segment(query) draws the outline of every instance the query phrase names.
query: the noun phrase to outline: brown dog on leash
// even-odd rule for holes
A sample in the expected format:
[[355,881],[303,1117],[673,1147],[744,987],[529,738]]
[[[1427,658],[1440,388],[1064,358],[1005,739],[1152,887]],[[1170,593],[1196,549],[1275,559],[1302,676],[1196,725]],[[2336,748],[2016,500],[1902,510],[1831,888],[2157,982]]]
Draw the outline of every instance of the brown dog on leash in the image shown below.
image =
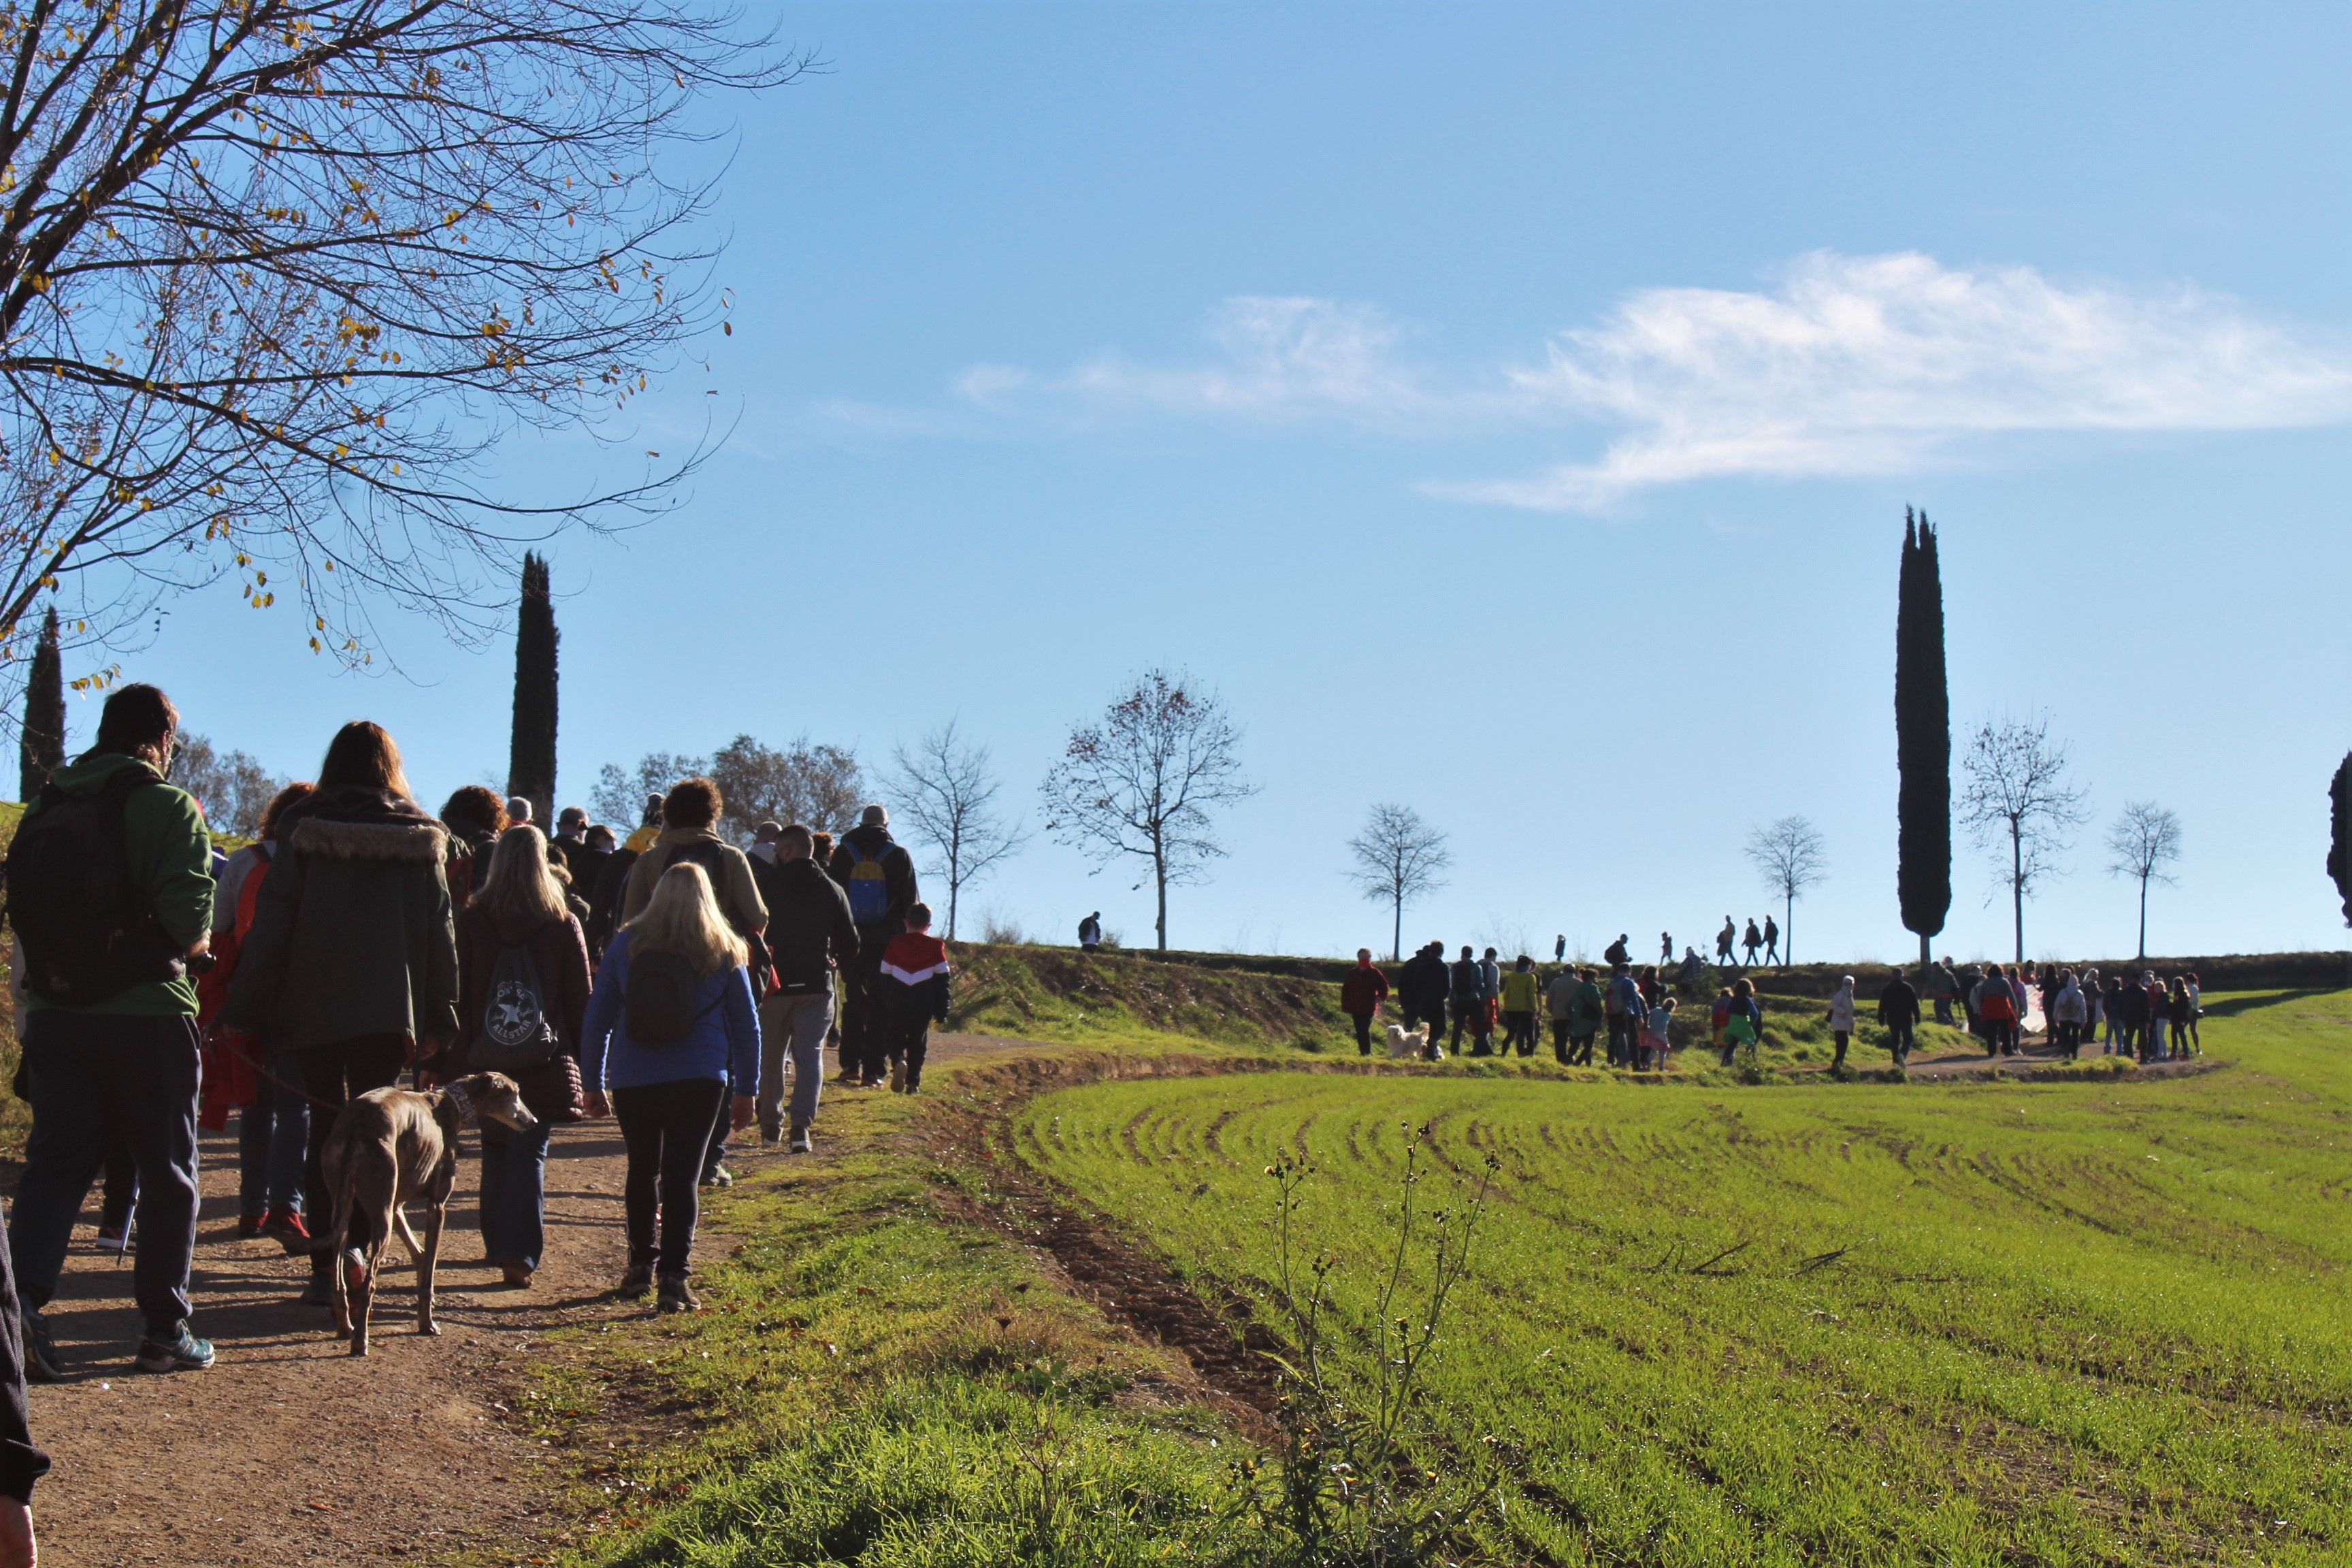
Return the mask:
[[[322,1173],[334,1198],[332,1231],[320,1244],[335,1255],[333,1296],[338,1331],[351,1337],[351,1354],[365,1356],[369,1349],[369,1316],[382,1256],[395,1227],[419,1270],[418,1333],[438,1334],[433,1313],[436,1265],[446,1205],[456,1179],[458,1129],[484,1115],[520,1131],[537,1126],[513,1079],[485,1071],[422,1092],[384,1088],[359,1096],[341,1111],[321,1153]],[[403,1207],[418,1199],[428,1205],[425,1237],[420,1245]],[[364,1215],[373,1237],[365,1249],[346,1247],[353,1217]]]

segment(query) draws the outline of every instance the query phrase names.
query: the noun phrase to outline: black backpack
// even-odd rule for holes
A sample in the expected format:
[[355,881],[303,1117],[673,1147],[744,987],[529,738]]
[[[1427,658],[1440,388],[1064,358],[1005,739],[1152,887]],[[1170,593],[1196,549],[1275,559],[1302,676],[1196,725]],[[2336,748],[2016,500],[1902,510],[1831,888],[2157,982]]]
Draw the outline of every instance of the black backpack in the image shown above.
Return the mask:
[[[699,840],[677,847],[668,864],[692,863],[704,868],[716,898],[719,900],[722,918],[728,918],[730,929],[736,929],[725,910],[723,890],[726,886],[726,847],[714,841]],[[765,998],[772,959],[761,931],[736,930],[736,933],[745,943],[750,953],[747,966],[756,1001]]]
[[562,1043],[549,1013],[535,960],[528,944],[502,945],[493,969],[480,1027],[467,1055],[472,1070],[518,1074],[543,1065],[554,1055]]
[[627,1032],[634,1044],[653,1048],[671,1047],[685,1039],[705,1013],[697,1013],[692,1004],[698,979],[691,963],[682,954],[658,950],[644,950],[630,953],[628,984],[623,999]]
[[90,1005],[140,984],[176,979],[185,972],[181,955],[150,914],[142,910],[131,878],[126,842],[125,805],[132,792],[159,782],[151,772],[125,768],[92,795],[69,795],[54,783],[46,784],[15,836],[6,858],[7,916],[24,947],[25,986],[35,996],[60,1005]]

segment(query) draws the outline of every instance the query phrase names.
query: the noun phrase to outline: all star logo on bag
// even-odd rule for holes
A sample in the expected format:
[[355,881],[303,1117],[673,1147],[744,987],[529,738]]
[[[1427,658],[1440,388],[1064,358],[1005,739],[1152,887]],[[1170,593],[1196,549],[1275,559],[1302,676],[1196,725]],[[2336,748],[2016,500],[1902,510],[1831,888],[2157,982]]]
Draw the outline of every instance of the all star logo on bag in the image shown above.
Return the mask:
[[548,1062],[561,1043],[546,1009],[541,976],[529,946],[515,944],[500,947],[477,1036],[467,1053],[472,1070],[518,1073]]

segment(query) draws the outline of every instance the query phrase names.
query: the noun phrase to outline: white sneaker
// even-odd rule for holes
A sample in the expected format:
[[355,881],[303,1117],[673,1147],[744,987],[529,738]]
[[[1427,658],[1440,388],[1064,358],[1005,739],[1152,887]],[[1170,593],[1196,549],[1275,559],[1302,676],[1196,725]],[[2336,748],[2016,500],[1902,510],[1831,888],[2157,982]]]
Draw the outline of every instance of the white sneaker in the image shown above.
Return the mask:
[[791,1133],[788,1148],[789,1153],[804,1154],[811,1152],[811,1143],[809,1131],[804,1128],[795,1128]]

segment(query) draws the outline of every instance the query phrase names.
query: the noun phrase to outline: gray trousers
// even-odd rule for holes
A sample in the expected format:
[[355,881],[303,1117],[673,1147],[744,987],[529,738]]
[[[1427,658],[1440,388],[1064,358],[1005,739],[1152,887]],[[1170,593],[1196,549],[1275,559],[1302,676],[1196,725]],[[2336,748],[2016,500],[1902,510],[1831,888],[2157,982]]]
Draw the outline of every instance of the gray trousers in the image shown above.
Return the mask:
[[786,1054],[792,1062],[789,1124],[799,1129],[812,1125],[818,1108],[823,1073],[822,1050],[834,1016],[834,996],[828,993],[795,995],[772,993],[761,1003],[761,1067],[757,1104],[758,1120],[762,1131],[773,1135],[782,1129]]

